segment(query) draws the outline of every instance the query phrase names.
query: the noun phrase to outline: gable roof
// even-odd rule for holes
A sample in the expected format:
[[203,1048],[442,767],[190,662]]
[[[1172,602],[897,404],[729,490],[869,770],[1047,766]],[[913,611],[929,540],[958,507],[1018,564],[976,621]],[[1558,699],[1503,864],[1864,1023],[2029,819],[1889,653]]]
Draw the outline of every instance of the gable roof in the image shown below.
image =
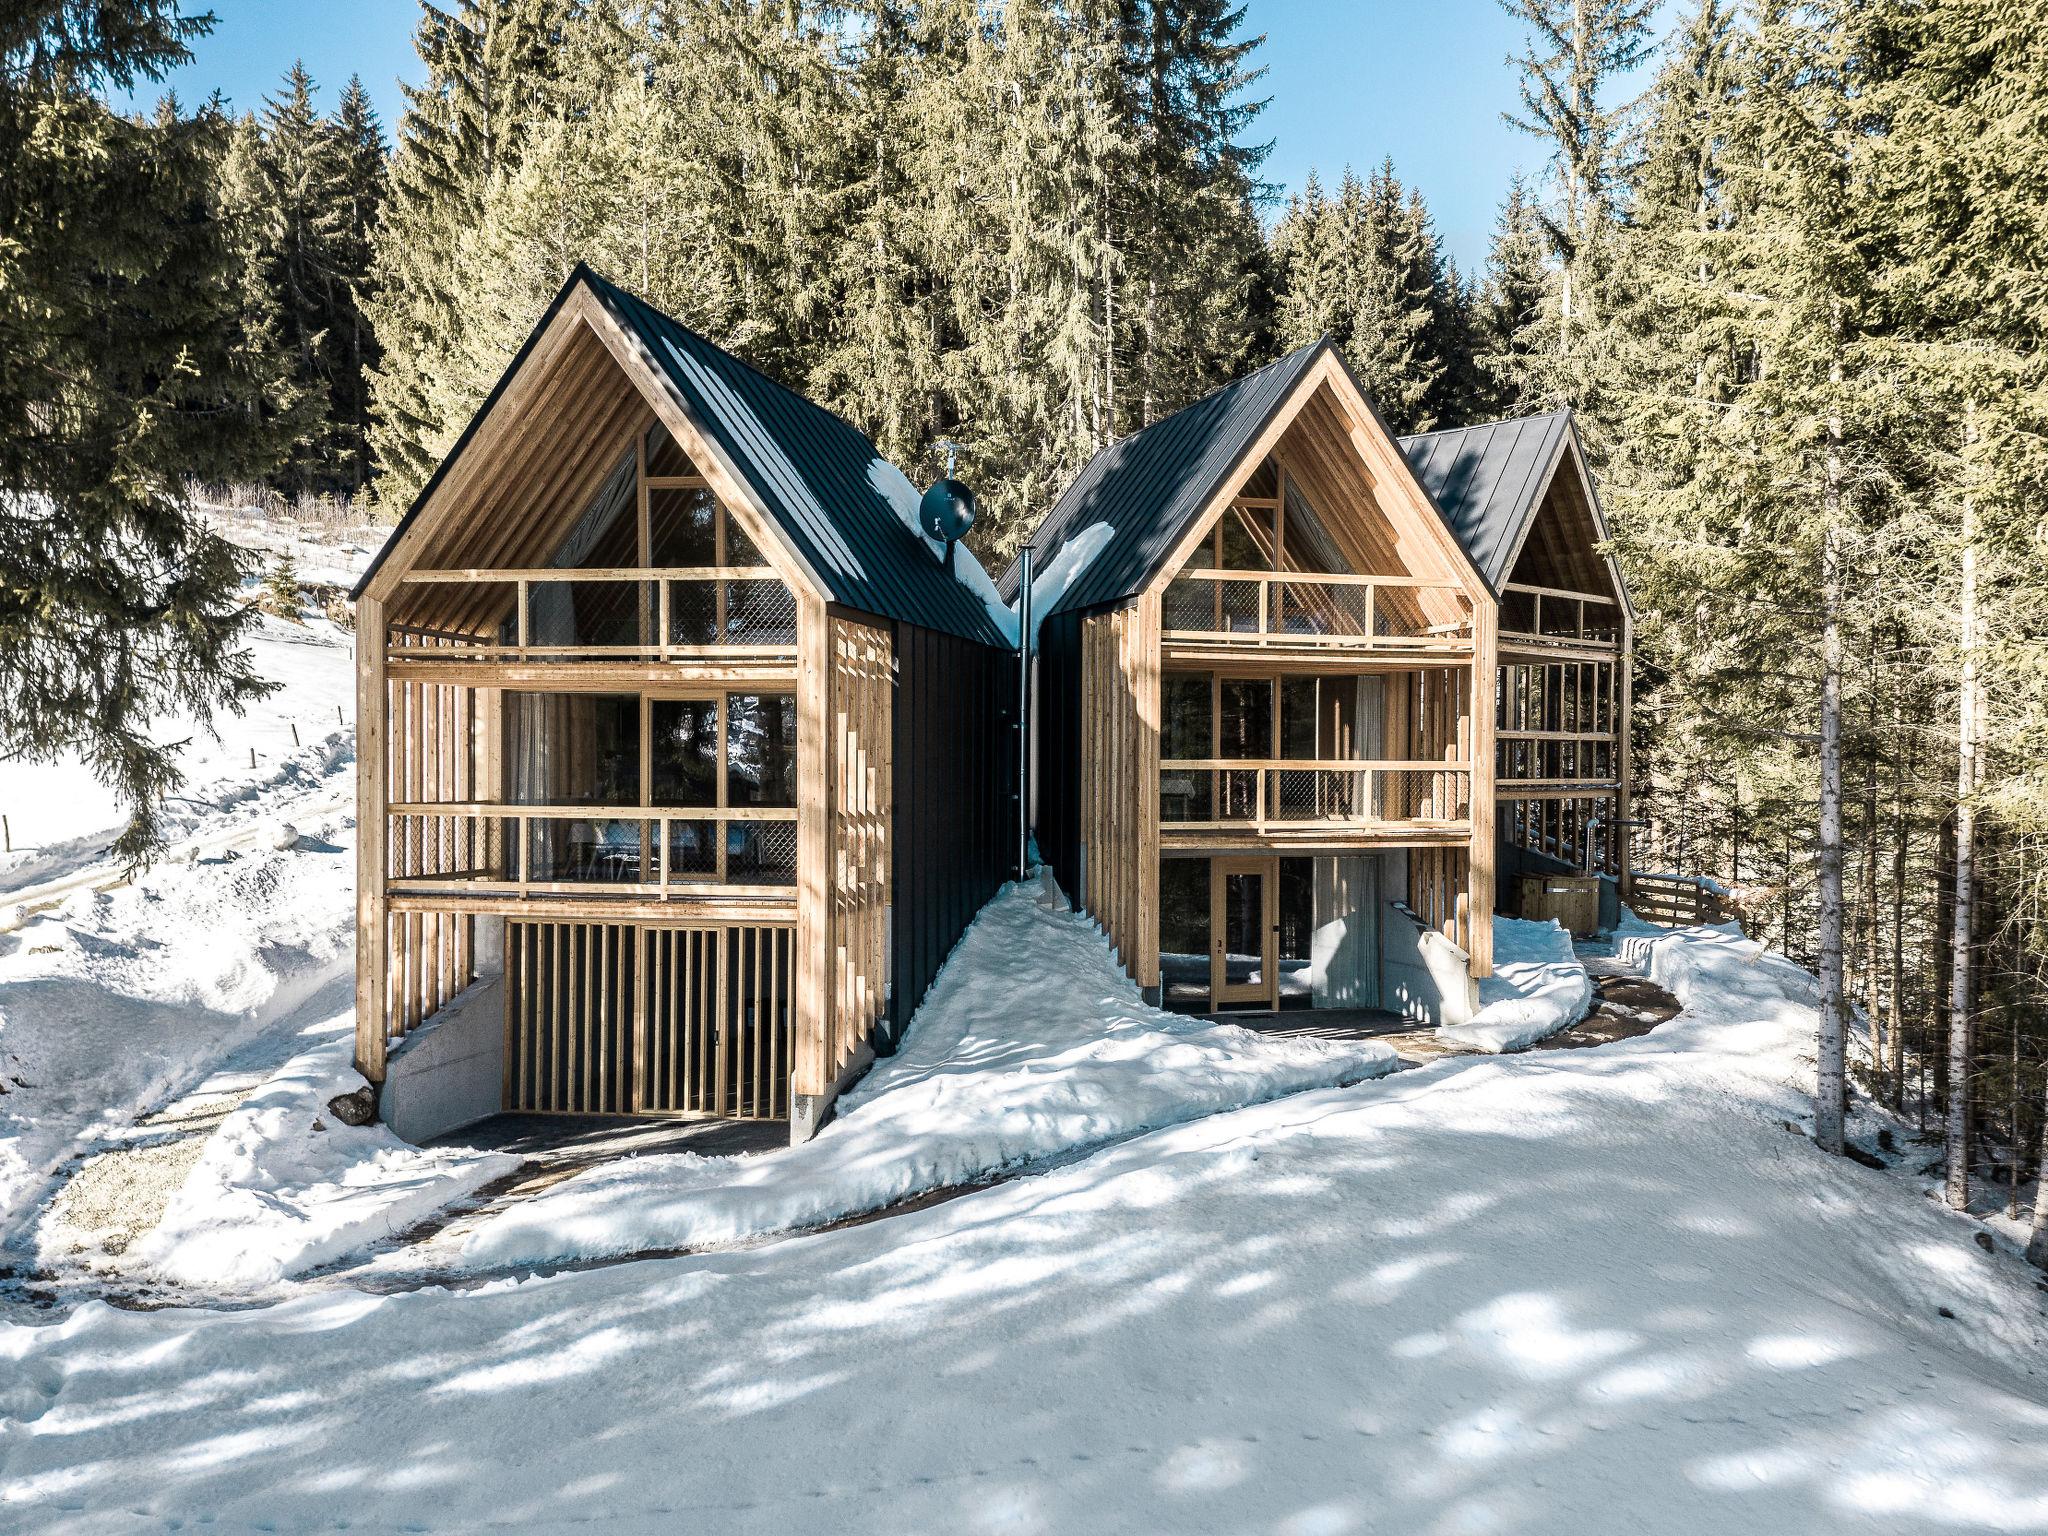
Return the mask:
[[[1256,439],[1329,342],[1326,336],[1222,387],[1189,406],[1105,448],[1089,461],[1032,536],[1040,569],[1073,537],[1101,523],[1112,529],[1104,545],[1043,616],[1118,600],[1143,588],[1192,522],[1215,498],[1245,449]],[[1003,575],[999,589],[1006,600],[1014,600],[1020,570],[1014,563]]]
[[1399,444],[1421,480],[1488,581],[1497,589],[1506,581],[1510,567],[1539,508],[1563,442],[1572,429],[1569,410],[1404,437]]
[[526,344],[358,584],[357,596],[431,496],[571,292],[581,283],[640,346],[680,398],[695,423],[758,497],[832,601],[846,607],[1007,648],[1010,643],[980,598],[951,573],[915,527],[919,493],[855,426],[783,386],[579,263]]
[[[1358,381],[1327,334],[1101,451],[1089,462],[1032,536],[1038,570],[1045,570],[1061,547],[1092,526],[1109,525],[1110,531],[1103,546],[1042,616],[1117,602],[1145,588],[1194,521],[1215,500],[1232,471],[1298,385],[1327,351],[1355,388]],[[1004,600],[1014,602],[1021,568],[1014,561],[998,583]],[[1358,387],[1359,397],[1386,430],[1368,396]],[[1442,516],[1425,484],[1421,499]],[[1480,576],[1497,590],[1498,581],[1481,565]]]

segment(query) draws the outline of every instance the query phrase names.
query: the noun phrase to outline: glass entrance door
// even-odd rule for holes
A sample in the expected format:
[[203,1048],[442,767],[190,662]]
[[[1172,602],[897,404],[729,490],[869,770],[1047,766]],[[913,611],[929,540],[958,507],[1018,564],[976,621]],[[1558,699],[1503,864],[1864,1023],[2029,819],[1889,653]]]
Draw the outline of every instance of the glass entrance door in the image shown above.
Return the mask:
[[1277,860],[1273,858],[1219,858],[1212,861],[1211,891],[1212,923],[1211,989],[1214,1006],[1251,1004],[1278,1008],[1277,967],[1275,963]]

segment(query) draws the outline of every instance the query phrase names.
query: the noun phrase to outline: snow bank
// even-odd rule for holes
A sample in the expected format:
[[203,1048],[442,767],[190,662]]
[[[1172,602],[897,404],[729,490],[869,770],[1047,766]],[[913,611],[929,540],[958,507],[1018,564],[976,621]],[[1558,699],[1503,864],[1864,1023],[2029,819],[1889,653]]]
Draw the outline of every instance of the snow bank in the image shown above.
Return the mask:
[[1493,919],[1494,975],[1479,982],[1480,1010],[1466,1023],[1439,1026],[1435,1034],[1443,1041],[1491,1053],[1520,1050],[1579,1021],[1591,1007],[1594,990],[1589,976],[1574,954],[1570,935],[1554,921],[1536,922],[1497,917]]
[[[314,1019],[330,1017],[352,997],[353,853],[345,815],[294,816],[305,835],[292,848],[160,865],[131,885],[102,893],[82,892],[14,934],[0,935],[0,1165],[0,1228],[35,1199],[46,1176],[82,1142],[89,1144],[228,1064],[265,1074],[291,1053],[309,1008]],[[346,753],[334,772],[344,784],[351,776]],[[324,794],[327,780],[315,779],[305,794]]]
[[1006,886],[963,937],[907,1031],[904,1046],[841,1100],[837,1117],[806,1146],[738,1160],[673,1154],[645,1157],[582,1176],[488,1219],[469,1237],[464,1259],[479,1265],[543,1262],[716,1243],[831,1221],[937,1187],[960,1184],[1164,1126],[1313,1087],[1356,1082],[1393,1071],[1399,1058],[1380,1043],[1277,1037],[1150,1009],[1116,965],[1102,936],[1085,918],[1041,904],[1039,882]]
[[350,1128],[326,1110],[330,1099],[365,1086],[351,1065],[353,1015],[344,1015],[327,1028],[334,1037],[292,1059],[227,1117],[213,1135],[159,1224],[134,1250],[167,1278],[189,1285],[234,1290],[261,1288],[387,1237],[519,1166],[518,1157],[463,1149],[428,1149],[402,1142],[381,1124]]

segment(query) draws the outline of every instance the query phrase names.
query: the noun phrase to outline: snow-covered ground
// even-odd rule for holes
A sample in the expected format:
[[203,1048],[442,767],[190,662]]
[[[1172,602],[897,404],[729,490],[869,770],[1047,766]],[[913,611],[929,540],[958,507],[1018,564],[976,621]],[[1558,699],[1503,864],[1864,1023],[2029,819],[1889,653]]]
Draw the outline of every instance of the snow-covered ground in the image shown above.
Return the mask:
[[1803,1134],[1814,1017],[1804,992],[1742,941],[1697,932],[1635,946],[1689,1011],[1651,1035],[1601,1050],[1447,1061],[1386,1080],[1294,1096],[1141,1136],[1054,1171],[878,1223],[733,1251],[448,1290],[371,1295],[332,1288],[259,1310],[124,1312],[94,1302],[47,1326],[0,1327],[0,1493],[22,1527],[55,1536],[207,1522],[223,1528],[557,1528],[1011,1532],[1895,1532],[2034,1529],[2048,1523],[2048,1321],[2031,1271],[1883,1173],[1819,1154]]
[[336,1119],[328,1107],[332,1099],[365,1087],[352,1065],[353,1010],[326,1022],[321,1042],[293,1058],[229,1114],[211,1136],[154,1230],[136,1247],[137,1256],[156,1273],[175,1282],[219,1292],[258,1290],[397,1233],[519,1166],[517,1157],[462,1149],[417,1147],[401,1140],[381,1124],[352,1128]]
[[[266,616],[250,640],[256,672],[283,686],[243,719],[222,719],[220,742],[176,719],[159,723],[159,739],[179,742],[187,789],[167,805],[174,855],[128,885],[104,858],[121,819],[112,797],[74,762],[45,766],[0,762],[0,809],[6,810],[15,853],[0,857],[0,928],[23,920],[13,909],[32,893],[57,892],[15,931],[0,934],[0,1242],[18,1251],[41,1240],[14,1228],[55,1165],[127,1127],[138,1112],[206,1085],[208,1096],[243,1093],[299,1048],[298,1036],[346,1007],[352,973],[354,747],[341,718],[352,691],[352,635],[309,611],[301,624]],[[359,553],[335,554],[342,576]]]
[[[186,783],[166,804],[164,819],[174,846],[183,839],[255,827],[287,805],[301,806],[307,789],[330,778],[327,807],[352,805],[352,785],[334,772],[352,763],[353,636],[323,618],[309,615],[303,624],[264,616],[250,644],[257,674],[282,686],[242,715],[217,718],[217,737],[180,716],[160,720],[152,733],[160,741],[184,743],[178,758]],[[100,864],[125,820],[111,791],[69,757],[51,764],[0,760],[0,811],[7,813],[13,852],[0,855],[0,893],[18,892]]]
[[1524,1049],[1584,1018],[1593,1001],[1593,984],[1573,950],[1570,936],[1554,921],[1537,922],[1497,917],[1493,918],[1494,974],[1479,983],[1481,1009],[1466,1023],[1439,1026],[1436,1033],[1444,1042],[1492,1053]]
[[962,1184],[1174,1123],[1305,1089],[1381,1076],[1400,1065],[1394,1051],[1379,1042],[1276,1037],[1149,1008],[1115,963],[1105,940],[1089,922],[1042,899],[1046,888],[1035,882],[1009,886],[988,905],[960,942],[907,1031],[904,1045],[842,1099],[835,1120],[803,1148],[739,1159],[673,1154],[638,1158],[580,1177],[495,1215],[469,1238],[465,1258],[482,1265],[557,1261],[721,1242],[827,1222],[933,1188]]

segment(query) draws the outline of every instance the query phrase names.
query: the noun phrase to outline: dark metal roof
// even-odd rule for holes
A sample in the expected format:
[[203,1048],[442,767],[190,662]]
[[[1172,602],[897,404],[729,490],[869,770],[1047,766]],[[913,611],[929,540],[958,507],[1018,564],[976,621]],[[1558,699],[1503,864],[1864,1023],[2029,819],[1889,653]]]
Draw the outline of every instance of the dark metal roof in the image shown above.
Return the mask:
[[[1239,460],[1328,343],[1327,337],[1301,348],[1102,450],[1087,464],[1033,535],[1037,570],[1044,571],[1063,544],[1090,527],[1107,523],[1113,531],[1083,572],[1040,617],[1117,601],[1144,587],[1199,513],[1214,500]],[[998,583],[1004,599],[1013,601],[1019,574],[1014,563]]]
[[1418,476],[1489,583],[1497,589],[1507,580],[1508,568],[1542,502],[1562,440],[1570,432],[1571,413],[1562,411],[1404,437],[1399,442]]
[[677,392],[694,420],[779,524],[830,600],[853,609],[1008,648],[1009,642],[978,597],[945,569],[942,559],[913,528],[919,496],[913,485],[857,428],[743,363],[701,336],[579,264],[543,320],[550,319],[580,280],[640,344]]

